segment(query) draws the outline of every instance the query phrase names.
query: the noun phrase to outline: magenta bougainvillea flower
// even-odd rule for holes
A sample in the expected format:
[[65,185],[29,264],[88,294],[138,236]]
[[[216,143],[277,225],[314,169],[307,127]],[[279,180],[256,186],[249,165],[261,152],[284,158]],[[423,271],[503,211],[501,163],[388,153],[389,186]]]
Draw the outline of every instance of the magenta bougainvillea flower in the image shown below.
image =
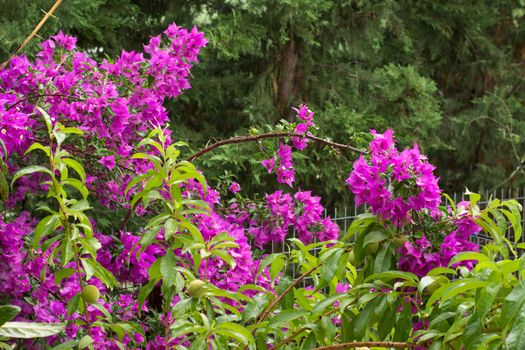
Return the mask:
[[229,207],[233,214],[228,217],[229,221],[248,226],[247,232],[253,239],[255,245],[261,248],[271,242],[283,242],[285,238],[294,232],[303,243],[310,243],[315,240],[320,241],[336,240],[339,235],[339,227],[328,217],[324,216],[324,207],[320,204],[321,198],[317,196],[312,196],[311,191],[297,191],[294,196],[279,190],[271,194],[266,195],[262,211],[254,207],[252,212],[241,209],[235,204]]
[[384,221],[390,221],[397,226],[401,226],[411,220],[411,212],[424,210],[433,215],[438,215],[441,191],[438,185],[438,179],[433,173],[435,168],[428,162],[426,157],[420,153],[417,144],[412,148],[399,152],[396,148],[392,130],[387,130],[383,135],[371,130],[374,140],[369,143],[370,155],[361,155],[358,160],[354,163],[352,171],[346,182],[355,196],[355,202],[357,206],[367,204],[372,212],[376,214]]
[[[423,213],[432,217],[436,220],[440,219],[443,213],[437,208],[441,202],[441,191],[438,185],[438,179],[433,173],[435,167],[430,164],[425,156],[421,154],[417,145],[399,152],[396,147],[393,131],[388,130],[381,134],[372,129],[373,140],[369,144],[369,154],[360,156],[358,160],[354,163],[352,172],[346,181],[354,195],[356,205],[366,204],[370,207],[370,211],[376,214],[381,221],[393,223],[398,228],[415,224],[412,215]],[[462,214],[452,219],[456,229],[449,232],[442,232],[438,234],[444,238],[435,242],[430,242],[425,234],[412,241],[408,241],[399,249],[400,257],[398,264],[400,270],[412,272],[422,277],[435,267],[447,266],[453,256],[464,251],[477,251],[479,248],[477,244],[470,242],[469,238],[482,230],[468,213],[468,202],[462,202],[457,205]],[[461,263],[468,268],[474,266],[472,262]]]
[[[295,180],[295,170],[293,166],[292,153],[292,147],[283,143],[279,143],[279,147],[276,156],[268,159],[262,160],[261,163],[269,173],[276,172],[278,183],[286,184],[292,187]],[[297,113],[297,117],[303,122],[296,124],[294,131],[297,134],[307,135],[309,127],[315,126],[313,120],[314,112],[310,111],[307,105],[302,104],[297,108],[291,108]],[[293,136],[291,140],[293,147],[299,150],[303,150],[307,147],[308,139],[305,137],[299,137]]]
[[236,182],[234,182],[228,187],[230,188],[228,188],[230,192],[235,193],[239,192],[241,189],[240,185]]
[[99,163],[100,163],[110,170],[110,171],[113,170],[116,165],[115,159],[116,158],[112,155],[108,156],[105,156],[101,158],[100,157]]

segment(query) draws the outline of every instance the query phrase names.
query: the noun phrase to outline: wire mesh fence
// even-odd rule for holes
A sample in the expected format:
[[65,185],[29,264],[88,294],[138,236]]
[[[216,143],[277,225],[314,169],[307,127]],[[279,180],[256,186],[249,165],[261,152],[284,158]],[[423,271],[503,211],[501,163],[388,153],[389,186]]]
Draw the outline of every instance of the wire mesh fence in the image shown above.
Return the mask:
[[[525,187],[516,187],[514,188],[504,188],[490,191],[476,192],[482,197],[477,204],[480,209],[484,209],[492,199],[508,200],[513,199],[517,201],[525,208]],[[341,208],[335,208],[330,211],[325,209],[325,216],[330,216],[333,221],[338,224],[341,232],[346,232],[354,219],[359,215],[366,212],[367,208],[365,205],[358,207],[353,205]],[[267,253],[287,252],[289,248],[287,241],[280,243],[273,243]],[[491,241],[491,236],[481,233],[471,237],[471,240],[481,246],[485,245]],[[464,191],[463,193],[456,193],[450,196],[456,204],[461,201],[470,199]],[[289,272],[294,279],[299,276],[300,271],[299,267],[292,264]],[[507,235],[508,240],[513,240],[513,231],[509,228]],[[525,214],[522,210],[521,223],[525,227]],[[525,234],[520,238],[520,242],[525,242]],[[296,237],[295,232],[292,232],[288,238]],[[315,255],[316,249],[311,253]]]

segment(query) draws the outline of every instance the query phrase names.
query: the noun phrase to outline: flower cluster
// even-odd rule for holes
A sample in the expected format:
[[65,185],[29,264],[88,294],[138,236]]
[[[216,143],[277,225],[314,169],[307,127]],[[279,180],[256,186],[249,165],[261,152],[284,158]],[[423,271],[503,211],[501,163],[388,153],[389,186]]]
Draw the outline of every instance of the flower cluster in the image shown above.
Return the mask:
[[[31,251],[23,244],[27,237],[33,230],[35,222],[27,212],[23,212],[18,216],[7,223],[0,219],[0,254],[2,258],[0,264],[0,286],[1,304],[9,303],[19,306],[22,311],[18,319],[52,323],[69,321],[65,331],[67,337],[72,338],[76,337],[79,327],[74,321],[81,320],[81,316],[78,312],[68,315],[68,303],[80,290],[78,274],[74,273],[70,276],[57,282],[55,274],[47,268],[50,251],[59,244],[55,242],[45,254],[40,251]],[[100,300],[101,307],[115,314],[122,321],[135,320],[138,306],[135,297],[131,294],[121,294],[118,301]],[[91,331],[95,347],[101,349],[119,349],[115,338],[106,333],[101,327],[93,327]],[[144,337],[140,333],[136,333],[133,338],[128,335],[122,340],[121,344],[132,347],[144,341]],[[96,322],[98,318],[103,316],[102,311],[94,306],[88,306],[90,322]],[[101,291],[105,291],[104,285],[96,278],[92,278],[89,283],[97,286]],[[96,237],[100,237],[106,248],[111,240],[108,236],[99,233]],[[62,341],[54,335],[45,339],[50,345]],[[104,263],[107,259],[104,249],[98,257],[99,262]],[[25,349],[39,349],[29,342],[23,345]],[[120,266],[114,265],[112,270],[116,275]],[[64,267],[74,269],[74,261]],[[55,258],[54,264],[58,263]]]
[[14,298],[21,299],[23,295],[31,289],[30,282],[30,273],[39,273],[35,261],[29,266],[25,265],[28,252],[24,249],[23,242],[24,237],[33,230],[34,221],[27,212],[22,212],[18,217],[7,223],[0,219],[0,251],[2,259],[0,259],[0,296],[10,295]]
[[[391,221],[397,228],[408,227],[418,226],[412,216],[422,213],[436,221],[442,218],[443,213],[438,209],[441,201],[438,180],[433,174],[434,168],[420,152],[417,145],[399,152],[396,147],[392,130],[388,130],[381,135],[372,129],[373,140],[369,144],[369,154],[360,156],[358,160],[354,163],[352,172],[346,181],[355,196],[356,205],[366,204],[382,221]],[[399,248],[400,258],[398,264],[400,270],[412,272],[422,277],[435,267],[447,266],[453,256],[464,251],[477,251],[479,247],[468,240],[471,236],[478,233],[481,229],[468,213],[468,202],[460,202],[457,207],[462,211],[452,221],[455,228],[447,232],[439,232],[440,239],[429,241],[428,237],[424,235],[413,241],[407,241]],[[467,262],[463,265],[471,267],[473,262]]]
[[339,228],[330,218],[324,216],[324,208],[320,202],[322,198],[312,195],[310,191],[298,191],[293,197],[288,193],[278,190],[271,194],[267,194],[261,209],[251,205],[246,208],[241,208],[235,203],[229,207],[231,213],[228,217],[229,221],[241,226],[248,226],[247,233],[252,236],[257,247],[262,248],[269,242],[283,242],[290,232],[294,231],[298,238],[305,243],[311,243],[314,239],[318,241],[336,240],[339,235]]
[[[279,147],[277,153],[277,157],[273,157],[260,162],[267,170],[269,174],[275,171],[278,183],[286,184],[292,187],[295,180],[295,172],[292,159],[292,147],[283,143],[279,143]],[[297,124],[294,130],[295,134],[307,135],[309,127],[315,126],[313,120],[314,112],[310,111],[307,105],[302,104],[297,108],[292,109],[297,113],[297,117],[303,121],[303,122]],[[292,138],[292,143],[295,148],[299,150],[306,149],[308,138],[296,136]]]
[[357,206],[364,204],[369,205],[372,212],[376,214],[383,220],[388,220],[399,226],[405,224],[411,220],[411,212],[426,210],[433,215],[439,215],[438,206],[440,202],[441,191],[438,185],[438,180],[433,173],[434,167],[428,162],[426,157],[420,153],[417,144],[412,148],[399,152],[396,148],[392,130],[388,130],[383,134],[379,134],[372,129],[374,140],[369,143],[370,155],[361,155],[358,160],[354,163],[352,172],[346,181],[355,196],[355,201]]
[[[305,104],[301,104],[298,108],[292,108],[297,113],[297,117],[303,121],[302,123],[298,123],[295,128],[295,133],[305,135],[307,134],[309,128],[315,126],[313,122],[313,118],[314,114]],[[302,151],[307,146],[308,138],[294,137],[293,136],[292,140],[294,147]]]
[[[453,218],[452,222],[455,228],[452,232],[446,234],[442,242],[436,247],[430,243],[425,235],[413,243],[407,241],[400,249],[400,258],[398,264],[399,270],[412,272],[419,276],[424,276],[432,269],[438,267],[447,266],[452,258],[460,252],[471,251],[478,251],[480,246],[470,241],[471,236],[475,235],[481,231],[481,227],[475,223],[473,216],[468,213],[468,202],[462,202],[458,204],[458,208],[462,209],[466,208],[466,211]],[[465,261],[460,264],[470,269],[474,266],[474,261]]]
[[[172,24],[160,35],[151,38],[144,48],[144,53],[123,51],[115,61],[105,60],[100,64],[89,57],[87,53],[76,50],[76,38],[60,33],[44,41],[33,62],[22,56],[14,57],[6,68],[0,71],[0,140],[4,143],[9,154],[16,153],[22,154],[32,142],[47,139],[41,113],[36,107],[43,106],[49,115],[53,124],[59,122],[67,126],[76,126],[82,130],[86,140],[96,147],[78,151],[91,157],[98,157],[103,169],[90,169],[92,179],[98,179],[105,169],[111,171],[118,165],[142,174],[148,169],[141,160],[129,159],[130,152],[147,131],[154,126],[163,125],[168,121],[168,112],[163,105],[166,98],[174,98],[191,87],[189,81],[191,67],[198,61],[197,55],[207,42],[203,33],[194,28],[190,31]],[[115,184],[123,191],[127,183],[124,179],[117,179],[112,188],[108,188],[105,181],[98,181],[96,194],[103,198],[108,198],[107,194],[115,193]],[[112,195],[112,202],[125,203],[123,196]],[[106,200],[104,204],[109,206],[110,201]],[[15,186],[15,193],[21,191]],[[68,151],[77,151],[74,147]]]

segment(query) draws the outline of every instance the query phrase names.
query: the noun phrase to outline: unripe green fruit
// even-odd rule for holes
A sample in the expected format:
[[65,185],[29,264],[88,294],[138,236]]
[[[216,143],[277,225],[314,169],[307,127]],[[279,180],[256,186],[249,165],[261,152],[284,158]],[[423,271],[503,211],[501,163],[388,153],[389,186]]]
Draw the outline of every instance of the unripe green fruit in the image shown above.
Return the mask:
[[367,253],[370,254],[375,254],[377,251],[379,247],[379,244],[376,242],[372,242],[367,245]]
[[82,297],[87,304],[91,304],[96,303],[100,296],[100,293],[97,287],[93,285],[87,285],[83,288],[82,293]]
[[398,247],[400,247],[404,245],[408,240],[408,238],[404,236],[397,236],[399,237],[395,237],[393,241],[395,246]]
[[348,261],[353,265],[355,265],[355,255],[353,250],[352,249],[349,253],[348,257]]
[[191,298],[200,298],[204,295],[205,291],[205,287],[204,289],[205,284],[202,280],[196,279],[197,280],[193,280],[188,286],[187,288],[187,292]]

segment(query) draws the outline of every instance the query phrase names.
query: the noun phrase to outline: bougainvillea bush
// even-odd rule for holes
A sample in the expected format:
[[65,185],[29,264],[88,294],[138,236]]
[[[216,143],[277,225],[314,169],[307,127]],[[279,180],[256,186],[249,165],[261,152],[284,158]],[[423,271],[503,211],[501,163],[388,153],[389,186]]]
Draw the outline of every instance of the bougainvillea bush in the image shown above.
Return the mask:
[[[521,240],[521,208],[518,202],[493,200],[480,211],[476,194],[457,204],[441,192],[434,168],[416,146],[399,151],[392,130],[370,132],[367,147],[360,148],[317,137],[314,113],[304,103],[294,108],[296,120],[278,125],[271,131],[226,139],[192,152],[189,144],[173,139],[167,111],[163,103],[190,88],[190,70],[207,39],[195,28],[189,31],[174,24],[144,45],[144,52],[123,52],[119,57],[98,62],[75,48],[75,38],[60,33],[43,42],[35,60],[15,56],[0,74],[0,137],[2,148],[0,181],[3,215],[0,222],[0,346],[6,349],[339,349],[356,347],[457,349],[524,348],[525,301]],[[368,212],[358,217],[345,233],[325,214],[322,199],[295,181],[294,156],[315,142],[356,157],[346,182],[358,205],[368,205]],[[257,142],[261,151],[252,155],[282,188],[257,198],[245,198],[239,182],[222,183],[223,192],[212,187],[199,169],[199,159],[217,148],[241,142]],[[493,239],[482,248],[471,240],[481,232]],[[286,252],[268,253],[273,243],[286,243]],[[505,237],[509,229],[514,240]],[[291,270],[300,272],[292,279]]]

